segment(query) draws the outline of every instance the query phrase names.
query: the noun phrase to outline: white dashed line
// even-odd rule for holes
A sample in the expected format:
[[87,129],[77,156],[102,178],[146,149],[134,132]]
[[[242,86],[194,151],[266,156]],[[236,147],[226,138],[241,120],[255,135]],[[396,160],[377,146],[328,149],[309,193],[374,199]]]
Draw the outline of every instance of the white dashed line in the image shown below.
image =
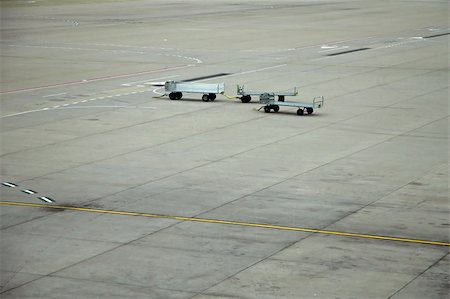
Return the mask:
[[17,187],[17,185],[9,182],[2,182],[2,185],[13,188]]
[[54,203],[54,200],[50,199],[52,198],[44,197],[38,197],[39,199],[45,202],[50,203]]
[[32,190],[26,189],[24,190],[20,190],[23,192],[27,194],[34,194],[38,193]]
[[[37,198],[48,203],[53,203],[56,201],[48,197],[43,196]],[[30,189],[20,189],[21,192],[31,195],[39,193],[35,191]],[[7,187],[14,188],[18,187],[18,185],[13,183],[7,182],[2,182],[1,184]]]

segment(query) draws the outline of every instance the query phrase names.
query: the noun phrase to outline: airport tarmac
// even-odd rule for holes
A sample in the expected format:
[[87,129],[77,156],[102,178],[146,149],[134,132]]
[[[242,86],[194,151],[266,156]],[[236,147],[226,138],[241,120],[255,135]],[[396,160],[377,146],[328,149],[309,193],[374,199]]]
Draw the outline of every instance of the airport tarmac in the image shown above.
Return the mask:
[[[1,184],[1,289],[0,298],[188,298],[203,299],[236,298],[269,299],[280,298],[387,298],[398,299],[449,298],[450,241],[449,196],[449,2],[445,1],[246,0],[128,1],[47,0],[23,1],[1,0]],[[282,107],[278,113],[264,113],[256,96],[248,105],[220,95],[214,102],[203,102],[199,94],[186,95],[176,102],[159,96],[164,90],[149,83],[155,81],[198,79],[201,83],[225,82],[227,95],[236,95],[236,84],[245,84],[247,90],[283,91],[299,86],[299,96],[288,99],[309,102],[316,96],[324,96],[326,104],[311,115],[296,116],[296,110]]]

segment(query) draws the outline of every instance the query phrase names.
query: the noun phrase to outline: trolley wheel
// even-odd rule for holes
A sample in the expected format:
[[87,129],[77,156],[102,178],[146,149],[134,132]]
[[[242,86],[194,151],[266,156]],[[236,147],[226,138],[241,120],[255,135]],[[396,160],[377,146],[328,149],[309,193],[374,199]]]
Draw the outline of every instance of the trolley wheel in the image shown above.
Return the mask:
[[274,111],[274,112],[278,112],[279,110],[279,106],[277,105],[273,105],[272,108]]
[[209,100],[209,95],[208,94],[204,94],[202,97],[202,99],[204,102],[208,102]]
[[177,92],[175,93],[176,97],[176,100],[180,100],[183,96],[182,92]]
[[308,114],[312,114],[313,112],[313,108],[309,107],[307,108],[306,109],[306,110]]
[[212,93],[209,94],[209,99],[210,101],[214,101],[216,98],[216,94]]
[[169,94],[170,101],[171,100],[176,100],[176,94],[172,92]]
[[304,112],[303,108],[299,108],[297,111],[297,115],[303,115],[304,113]]
[[246,95],[241,97],[241,102],[244,103],[249,103],[251,101],[251,97],[250,95]]
[[264,108],[264,112],[266,113],[270,113],[271,108],[269,106],[265,106]]

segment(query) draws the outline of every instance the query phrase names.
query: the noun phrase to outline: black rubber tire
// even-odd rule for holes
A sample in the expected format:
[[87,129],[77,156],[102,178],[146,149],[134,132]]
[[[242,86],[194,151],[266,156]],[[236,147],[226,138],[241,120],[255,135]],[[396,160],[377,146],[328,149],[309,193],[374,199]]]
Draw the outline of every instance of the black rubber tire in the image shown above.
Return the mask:
[[272,108],[274,111],[275,112],[277,113],[279,110],[280,109],[278,105],[273,105]]
[[172,100],[176,100],[176,94],[172,92],[172,93],[169,94],[169,99]]
[[264,112],[266,113],[270,113],[270,109],[271,110],[269,106],[265,106],[264,108]]
[[241,97],[241,102],[244,103],[249,103],[251,101],[251,97],[250,95],[246,95]]
[[204,102],[208,102],[209,100],[209,95],[208,94],[204,94],[202,97],[202,99]]
[[303,115],[304,114],[304,110],[301,108],[300,107],[297,111],[297,115]]
[[176,97],[176,100],[180,100],[183,96],[182,92],[177,92],[175,93]]
[[216,98],[216,94],[212,93],[209,94],[209,99],[210,101],[214,101]]
[[308,107],[307,109],[306,107],[306,110],[308,114],[309,115],[313,113],[313,108]]

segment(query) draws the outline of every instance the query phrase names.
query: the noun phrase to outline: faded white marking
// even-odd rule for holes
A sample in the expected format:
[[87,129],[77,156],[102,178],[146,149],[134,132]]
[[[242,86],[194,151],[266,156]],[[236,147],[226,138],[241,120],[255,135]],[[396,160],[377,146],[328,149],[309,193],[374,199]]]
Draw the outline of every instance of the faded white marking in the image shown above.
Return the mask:
[[71,82],[61,83],[52,85],[29,88],[14,90],[4,91],[0,91],[0,94],[10,94],[14,93],[27,92],[37,90],[53,88],[64,86],[83,84],[87,82],[94,82],[114,79],[126,77],[139,76],[144,74],[164,72],[168,71],[181,69],[186,68],[193,67],[194,65],[190,64],[186,65],[155,70],[145,71],[135,73],[116,75],[104,77],[94,78],[86,80]]
[[204,62],[198,58],[185,56],[172,54],[158,54],[156,55],[171,57],[175,57],[185,59],[192,60],[196,62],[198,64],[200,64]]
[[1,117],[0,118],[5,118],[15,116],[26,114],[34,112],[45,111],[45,110],[49,110],[51,108],[44,108],[36,110],[32,110],[16,113],[5,115]]
[[411,43],[420,42],[426,40],[422,38],[419,39],[415,38],[412,39],[409,39],[405,41],[400,42],[391,44],[386,46],[384,46],[373,48],[374,49],[383,49],[395,47],[405,45]]
[[67,50],[88,51],[104,52],[121,53],[143,54],[147,53],[142,51],[122,50],[103,49],[89,48],[69,47],[54,46],[50,46],[30,45],[24,45],[10,44],[6,46],[12,47],[25,48],[31,48],[48,49]]
[[338,47],[326,49],[327,50],[318,51],[318,53],[322,53],[331,51],[342,50],[349,48],[349,46],[341,46],[343,47]]
[[[252,73],[268,70],[278,68],[287,66],[287,64],[279,64],[281,65],[277,65],[263,68],[246,71],[238,73],[227,75],[222,77],[230,77],[235,76]],[[213,80],[217,78],[207,78],[209,79],[199,80],[199,82],[202,81]]]
[[334,49],[338,47],[337,45],[330,45],[332,46],[327,45],[323,45],[322,44],[321,49]]
[[[32,113],[37,112],[60,109],[65,108],[75,108],[73,107],[67,107],[70,105],[76,105],[80,103],[80,102],[74,102],[70,104],[67,103],[62,105],[58,105],[51,107],[47,107],[40,109],[25,111],[2,116],[0,116],[0,119],[16,116]],[[112,98],[115,96],[108,96],[106,97],[92,98],[90,99],[81,101],[82,104],[88,101],[90,101],[99,100],[107,98]],[[153,90],[145,90],[143,91],[137,91],[133,92],[134,94],[139,93],[151,91]],[[130,94],[129,92],[128,94],[116,95],[117,96],[131,95]]]
[[155,107],[137,106],[116,106],[118,105],[113,106],[109,105],[111,106],[85,106],[67,107],[62,107],[57,110],[68,109],[82,109],[99,108],[118,108],[137,109],[158,109]]
[[57,94],[53,94],[42,96],[44,98],[57,96],[67,94],[65,93],[59,93]]

